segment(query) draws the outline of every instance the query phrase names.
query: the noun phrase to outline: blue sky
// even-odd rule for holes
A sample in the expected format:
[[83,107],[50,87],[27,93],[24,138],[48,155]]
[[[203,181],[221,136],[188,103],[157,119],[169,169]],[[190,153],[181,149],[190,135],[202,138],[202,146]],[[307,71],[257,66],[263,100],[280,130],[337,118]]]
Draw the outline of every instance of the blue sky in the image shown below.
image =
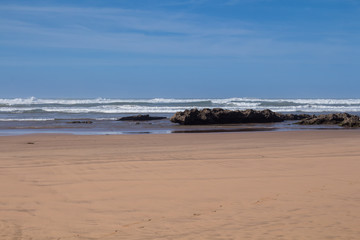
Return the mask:
[[152,0],[127,1],[123,0],[97,1],[93,0],[73,1],[41,1],[37,0],[27,1],[1,0],[0,5],[0,98],[21,97],[96,97],[129,98],[174,97],[179,98],[208,97],[226,97],[307,98],[351,98],[360,97],[360,0],[180,0],[176,1]]

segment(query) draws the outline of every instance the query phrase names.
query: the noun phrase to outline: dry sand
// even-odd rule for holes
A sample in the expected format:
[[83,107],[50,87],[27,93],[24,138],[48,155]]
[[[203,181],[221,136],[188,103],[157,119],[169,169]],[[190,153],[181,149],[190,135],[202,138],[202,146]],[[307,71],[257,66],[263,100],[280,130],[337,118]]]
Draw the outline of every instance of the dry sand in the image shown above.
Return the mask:
[[360,239],[360,131],[325,131],[272,132],[152,135],[85,136],[61,135],[33,135],[0,137],[0,239],[198,239]]

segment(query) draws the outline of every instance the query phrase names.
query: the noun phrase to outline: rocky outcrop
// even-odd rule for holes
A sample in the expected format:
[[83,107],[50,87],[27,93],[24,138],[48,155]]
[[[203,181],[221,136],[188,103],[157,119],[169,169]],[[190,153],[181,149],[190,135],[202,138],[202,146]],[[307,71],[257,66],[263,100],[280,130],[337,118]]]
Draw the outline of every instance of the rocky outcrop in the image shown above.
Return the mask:
[[178,123],[184,125],[193,125],[216,124],[220,124],[243,123],[262,123],[277,122],[281,122],[285,120],[283,115],[273,112],[267,109],[266,110],[258,111],[250,109],[242,111],[238,110],[234,111],[218,108],[210,109],[206,108],[201,110],[195,109],[186,110],[182,112],[178,112],[173,115],[170,120],[175,123]]
[[327,124],[338,125],[345,127],[360,127],[360,120],[359,116],[344,113],[340,113],[321,115],[315,116],[317,115],[299,114],[300,115],[292,114],[286,114],[276,113],[268,109],[260,111],[250,109],[242,111],[238,110],[234,111],[218,108],[210,109],[206,108],[201,110],[195,109],[186,110],[182,112],[175,113],[170,119],[172,122],[184,125],[195,125],[218,124],[245,123],[263,123],[280,122],[288,120],[301,120],[296,124],[307,125]]
[[339,125],[343,127],[360,127],[360,118],[357,116],[356,116],[353,115],[348,118],[344,119],[344,121],[342,121]]
[[86,121],[74,121],[68,122],[66,123],[73,124],[92,124],[93,122],[88,120]]
[[301,114],[279,114],[283,120],[301,120],[303,119],[316,117],[315,115]]
[[307,125],[317,125],[324,124],[333,125],[337,125],[345,127],[360,127],[360,120],[359,116],[353,115],[346,113],[337,113],[333,114],[326,114],[315,116],[301,120],[296,124]]
[[117,120],[118,121],[148,121],[157,120],[166,119],[166,117],[162,117],[145,115],[137,115],[135,116],[131,116],[123,117]]

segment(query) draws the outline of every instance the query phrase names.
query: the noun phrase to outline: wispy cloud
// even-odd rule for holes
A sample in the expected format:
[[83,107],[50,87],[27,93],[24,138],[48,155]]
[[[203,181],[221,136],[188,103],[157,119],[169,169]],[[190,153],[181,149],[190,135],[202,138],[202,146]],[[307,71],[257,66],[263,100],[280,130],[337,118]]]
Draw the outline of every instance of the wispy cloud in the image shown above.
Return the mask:
[[27,19],[27,21],[33,21],[27,17],[33,16],[35,19],[48,20],[45,24],[55,24],[61,28],[68,28],[74,25],[81,25],[88,28],[95,29],[99,31],[129,31],[133,30],[142,31],[146,33],[159,34],[164,33],[206,35],[219,35],[223,34],[230,35],[241,35],[248,34],[250,31],[238,25],[243,24],[239,22],[232,23],[229,27],[228,23],[224,24],[212,21],[207,23],[202,22],[205,20],[210,21],[210,19],[205,19],[192,15],[180,13],[168,13],[153,11],[132,10],[115,8],[91,8],[57,7],[35,7],[13,6],[0,6],[0,11],[6,11],[21,14],[21,16],[17,15],[16,19]]
[[328,56],[334,53],[346,51],[346,46],[329,41],[320,43],[314,43],[280,40],[278,33],[252,23],[247,23],[237,20],[212,19],[205,16],[175,12],[151,11],[116,8],[54,7],[6,6],[0,4],[0,46],[40,49],[65,49],[69,51],[88,50],[104,51],[115,54],[145,54],[154,56],[177,57],[187,56],[198,57],[220,57],[243,58],[249,61],[263,57],[290,56],[296,53],[298,57],[306,58],[318,54],[322,56]]
[[97,9],[91,8],[47,7],[1,6],[0,12],[8,12],[1,18],[0,29],[4,37],[0,40],[2,44],[45,47],[101,49],[119,51],[167,54],[194,54],[198,53],[205,54],[231,54],[234,49],[229,49],[228,44],[233,45],[238,43],[255,34],[253,31],[240,26],[244,23],[226,23],[210,21],[204,21],[193,15],[179,14],[121,9]]

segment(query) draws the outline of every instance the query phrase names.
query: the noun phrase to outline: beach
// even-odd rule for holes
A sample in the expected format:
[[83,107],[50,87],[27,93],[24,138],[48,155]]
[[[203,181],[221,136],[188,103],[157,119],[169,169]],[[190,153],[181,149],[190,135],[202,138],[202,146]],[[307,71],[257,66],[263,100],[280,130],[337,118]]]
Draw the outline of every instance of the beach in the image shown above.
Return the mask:
[[192,239],[360,239],[360,130],[307,130],[302,131],[267,132],[215,133],[105,135],[36,134],[0,137],[0,239]]

